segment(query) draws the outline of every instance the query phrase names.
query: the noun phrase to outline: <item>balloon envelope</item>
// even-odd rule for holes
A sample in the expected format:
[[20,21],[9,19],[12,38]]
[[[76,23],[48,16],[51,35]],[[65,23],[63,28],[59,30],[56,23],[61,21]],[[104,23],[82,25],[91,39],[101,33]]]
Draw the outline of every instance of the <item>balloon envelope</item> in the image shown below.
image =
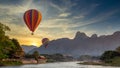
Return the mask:
[[47,47],[49,43],[49,39],[47,38],[43,38],[42,40],[42,44],[45,45],[45,49]]
[[42,18],[42,16],[40,12],[34,9],[29,9],[31,10],[27,10],[24,14],[24,19],[25,23],[29,29],[31,32],[32,30],[32,34],[33,33],[40,23],[40,22]]

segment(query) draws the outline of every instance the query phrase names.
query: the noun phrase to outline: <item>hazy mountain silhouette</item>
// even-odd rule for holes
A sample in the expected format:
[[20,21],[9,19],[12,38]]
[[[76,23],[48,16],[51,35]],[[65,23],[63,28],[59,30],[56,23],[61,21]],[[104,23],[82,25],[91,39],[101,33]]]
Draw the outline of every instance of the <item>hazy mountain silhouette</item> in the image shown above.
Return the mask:
[[33,53],[35,51],[39,51],[41,55],[42,54],[50,54],[59,53],[69,55],[75,56],[86,55],[101,55],[104,51],[108,50],[112,50],[118,47],[119,45],[120,47],[120,31],[118,31],[116,32],[111,35],[103,35],[98,37],[97,34],[94,34],[90,37],[88,37],[85,33],[79,32],[77,32],[74,38],[75,39],[63,38],[51,41],[46,49],[43,44],[42,46],[41,47],[32,49],[29,53]]
[[31,46],[23,45],[21,46],[25,53],[27,53],[31,50],[38,47],[32,45]]

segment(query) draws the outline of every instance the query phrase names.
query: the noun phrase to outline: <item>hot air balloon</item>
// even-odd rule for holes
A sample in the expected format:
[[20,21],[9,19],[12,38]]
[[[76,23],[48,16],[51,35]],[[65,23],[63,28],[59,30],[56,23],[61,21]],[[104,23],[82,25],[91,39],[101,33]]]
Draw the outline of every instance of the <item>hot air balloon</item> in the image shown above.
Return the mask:
[[49,43],[49,39],[47,38],[43,38],[42,41],[42,43],[45,47],[46,49]]
[[27,10],[24,14],[24,18],[23,16],[25,23],[29,29],[31,31],[33,32],[31,34],[33,35],[34,32],[36,28],[37,28],[41,21],[42,17],[41,13],[38,11],[34,9],[29,9],[31,10]]

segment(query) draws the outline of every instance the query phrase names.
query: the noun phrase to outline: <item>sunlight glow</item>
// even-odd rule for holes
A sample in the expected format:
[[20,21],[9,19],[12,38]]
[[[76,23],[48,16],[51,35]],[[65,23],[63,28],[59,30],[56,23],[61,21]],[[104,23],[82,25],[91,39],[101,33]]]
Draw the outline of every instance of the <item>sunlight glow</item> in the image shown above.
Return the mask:
[[40,45],[36,42],[32,42],[31,45],[39,47],[38,46]]

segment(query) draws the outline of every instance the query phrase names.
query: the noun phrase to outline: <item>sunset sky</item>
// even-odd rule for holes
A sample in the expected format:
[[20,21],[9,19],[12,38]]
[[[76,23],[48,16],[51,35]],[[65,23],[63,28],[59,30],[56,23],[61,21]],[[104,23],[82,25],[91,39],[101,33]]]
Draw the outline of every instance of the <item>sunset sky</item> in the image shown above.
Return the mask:
[[[12,31],[5,33],[11,37],[9,38],[17,38],[21,45],[35,45],[40,46],[41,44],[41,39],[44,38],[49,38],[50,40],[55,39],[66,37],[69,38],[74,38],[75,33],[78,31],[84,32],[89,36],[90,36],[95,33],[99,35],[102,35],[111,34],[116,31],[120,31],[120,0],[0,0],[0,22],[4,24],[5,24],[11,28],[11,30]],[[30,10],[28,9],[36,9],[42,13],[42,20],[40,24],[33,35],[31,35],[31,33],[25,24],[23,20],[23,15],[26,10]]]

